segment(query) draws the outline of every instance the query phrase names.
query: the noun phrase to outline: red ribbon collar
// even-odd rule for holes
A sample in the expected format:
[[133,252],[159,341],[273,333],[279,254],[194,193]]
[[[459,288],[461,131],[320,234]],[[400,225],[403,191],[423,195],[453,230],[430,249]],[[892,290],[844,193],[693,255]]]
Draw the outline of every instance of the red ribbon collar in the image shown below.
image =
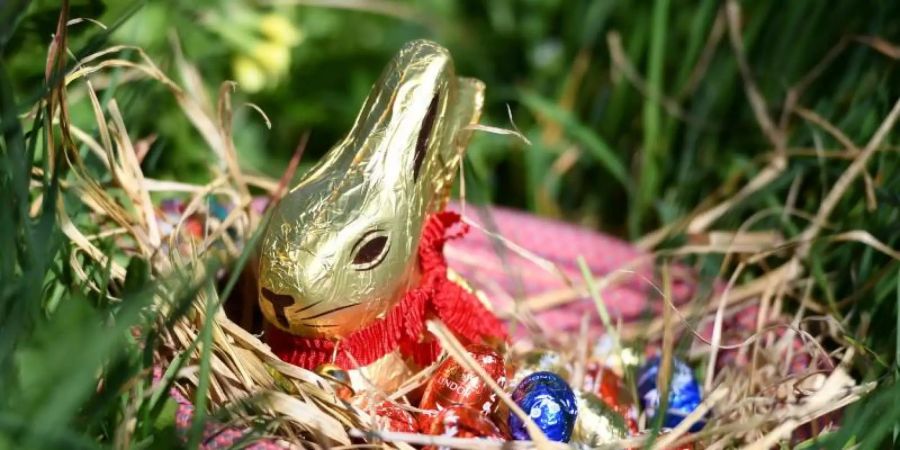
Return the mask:
[[[460,222],[460,217],[456,212],[443,211],[429,216],[424,224],[418,252],[418,262],[422,275],[420,285],[408,291],[386,316],[340,340],[321,338],[306,338],[292,335],[269,325],[267,331],[267,341],[276,355],[286,362],[311,370],[323,363],[331,362],[346,370],[368,365],[397,349],[416,363],[423,366],[432,363],[440,353],[440,345],[425,335],[425,319],[436,316],[464,342],[480,342],[488,337],[506,338],[505,327],[475,296],[447,278],[447,265],[443,253],[444,242],[460,237],[468,231],[468,227]],[[461,229],[454,234],[448,231],[455,224],[461,224]]]

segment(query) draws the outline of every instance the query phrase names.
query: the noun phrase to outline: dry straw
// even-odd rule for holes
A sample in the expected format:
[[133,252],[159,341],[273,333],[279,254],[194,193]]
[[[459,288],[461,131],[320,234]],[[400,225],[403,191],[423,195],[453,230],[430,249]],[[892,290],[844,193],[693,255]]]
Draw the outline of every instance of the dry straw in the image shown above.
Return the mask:
[[[586,269],[584,280],[570,280],[566,291],[518,301],[516,311],[501,312],[507,318],[524,320],[537,311],[561,306],[589,294],[594,297],[608,329],[615,332],[617,349],[634,338],[663,342],[664,361],[670,361],[677,338],[698,338],[688,357],[705,362],[705,400],[701,408],[670,433],[655,440],[654,448],[700,441],[714,449],[743,444],[750,448],[768,448],[788,438],[797,430],[859,398],[875,386],[871,383],[859,385],[846,371],[854,356],[852,346],[833,346],[827,355],[820,341],[844,343],[842,325],[822,312],[828,311],[808,296],[812,280],[804,271],[809,244],[819,238],[835,243],[853,240],[900,260],[900,254],[862,230],[827,236],[829,217],[850,183],[861,177],[869,181],[865,163],[880,149],[887,131],[895,127],[900,113],[900,100],[865,147],[858,147],[835,126],[798,104],[803,88],[823,70],[818,65],[805,81],[791,90],[784,115],[795,114],[832,135],[846,147],[840,157],[852,160],[800,237],[786,242],[778,230],[748,231],[756,217],[737,230],[714,230],[716,221],[783,172],[798,150],[787,148],[787,122],[771,117],[744,55],[740,35],[740,6],[733,0],[722,8],[709,39],[729,38],[753,113],[773,149],[768,164],[736,194],[700,207],[689,216],[645,237],[640,246],[651,251],[667,236],[687,232],[691,242],[683,247],[650,254],[647,261],[660,261],[664,276],[660,287],[645,279],[663,306],[663,315],[646,323],[614,324],[602,308],[601,289],[634,272],[627,269],[595,279]],[[148,261],[154,278],[164,280],[174,273],[190,273],[195,283],[215,276],[202,262],[214,257],[236,262],[264,219],[251,208],[250,188],[264,190],[277,200],[290,176],[278,181],[242,172],[232,138],[232,82],[221,85],[215,102],[207,97],[200,72],[183,57],[174,38],[176,83],[138,47],[115,46],[83,58],[64,78],[69,102],[89,102],[99,139],[70,124],[63,107],[51,119],[66,129],[72,140],[100,158],[105,174],[90,173],[77,152],[65,153],[73,177],[62,187],[78,195],[90,220],[74,220],[60,200],[57,207],[63,231],[75,251],[70,262],[75,274],[115,302],[114,288],[93,284],[83,266],[86,258],[110,269],[112,286],[121,285],[126,277],[123,256]],[[210,409],[236,411],[234,424],[239,426],[261,417],[268,421],[267,434],[296,449],[304,446],[350,448],[353,438],[410,449],[409,444],[467,448],[559,448],[530,425],[533,442],[512,444],[380,431],[366,412],[339,399],[332,387],[316,374],[280,361],[259,338],[234,323],[220,308],[222,300],[215,288],[199,290],[190,313],[164,332],[155,360],[163,369],[180,360],[185,364],[172,374],[178,387],[191,398],[202,383]],[[121,72],[123,82],[151,78],[167,89],[209,149],[213,180],[204,186],[145,177],[140,164],[153,138],[131,136],[115,99],[101,105],[96,89],[113,68]],[[672,257],[726,254],[725,288],[676,308],[668,294]],[[516,415],[525,415],[473,360],[440,322],[429,322],[428,327],[453,359],[476,371]],[[755,334],[735,345],[723,342],[724,322],[747,306],[758,305]],[[153,197],[176,194],[187,196],[187,209],[170,234],[158,226]],[[583,373],[587,335],[557,337],[548,329],[534,340],[554,345]],[[614,33],[608,38],[614,67],[646,94],[652,96],[621,49],[621,37]],[[717,369],[716,361],[722,349],[748,356],[749,364]],[[182,228],[188,217],[197,213],[206,218],[203,238],[189,238]],[[403,403],[404,395],[426,381],[432,366],[395,392],[378,394]],[[559,270],[498,236],[500,247],[528,258],[555,274]],[[783,262],[746,281],[741,275],[773,255]],[[208,211],[210,195],[234,206],[222,221]],[[165,284],[154,306],[165,311],[179,285]],[[686,430],[708,410],[714,418],[703,431],[687,435]],[[793,319],[781,322],[783,306],[790,299],[802,305]],[[659,98],[668,111],[683,116],[678,98]],[[811,366],[798,371],[791,363],[801,353],[809,355]],[[198,345],[210,311],[210,348]],[[113,239],[117,246],[107,254],[96,245],[99,239]],[[641,445],[648,435],[614,443],[610,447]],[[208,382],[202,378],[201,356],[209,354]],[[708,326],[713,330],[709,340],[696,331]],[[707,58],[701,58],[696,77],[701,77]],[[138,55],[134,60],[121,57],[126,51]],[[790,197],[782,210],[792,211]],[[498,132],[494,127],[479,127],[483,131]],[[879,43],[853,41],[877,47]],[[301,143],[291,168],[302,151]],[[830,52],[824,65],[835,58]]]

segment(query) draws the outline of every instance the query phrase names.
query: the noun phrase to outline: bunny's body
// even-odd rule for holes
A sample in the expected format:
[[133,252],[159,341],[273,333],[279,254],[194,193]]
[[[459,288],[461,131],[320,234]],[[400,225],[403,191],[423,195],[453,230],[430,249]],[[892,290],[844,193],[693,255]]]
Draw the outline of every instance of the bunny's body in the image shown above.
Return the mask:
[[348,136],[338,144],[288,194],[277,207],[264,234],[260,255],[260,305],[265,317],[274,326],[312,348],[332,342],[337,345],[369,327],[384,326],[390,312],[410,290],[422,283],[423,271],[418,259],[421,233],[430,216],[444,208],[460,160],[472,132],[466,127],[478,121],[483,101],[483,84],[478,80],[456,77],[448,51],[429,41],[415,41],[404,46],[375,85]]

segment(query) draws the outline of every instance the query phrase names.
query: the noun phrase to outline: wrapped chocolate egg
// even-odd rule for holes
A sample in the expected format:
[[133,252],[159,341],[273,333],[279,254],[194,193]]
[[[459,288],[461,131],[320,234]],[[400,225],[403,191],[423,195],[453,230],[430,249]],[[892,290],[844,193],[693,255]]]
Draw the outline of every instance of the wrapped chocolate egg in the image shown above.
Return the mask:
[[[560,376],[550,372],[536,372],[524,378],[512,393],[512,398],[536,424],[551,441],[567,442],[570,440],[577,414],[577,406],[575,396],[572,390]],[[524,422],[511,410],[508,422],[512,437],[517,440],[528,440],[530,437]]]
[[510,385],[517,385],[527,376],[533,373],[545,371],[554,373],[565,379],[569,378],[569,372],[566,361],[559,353],[546,350],[533,350],[525,353],[518,358],[516,370]]
[[419,410],[415,416],[416,420],[418,429],[423,432],[427,432],[431,427],[439,412],[438,410]]
[[625,404],[631,403],[627,400],[627,393],[621,378],[608,367],[595,363],[590,363],[586,369],[583,387],[585,391],[594,393],[608,405],[616,409]]
[[622,416],[626,420],[626,425],[632,435],[638,434],[639,430],[638,422],[639,414],[639,410],[635,405],[631,405],[621,410],[617,410]]
[[503,440],[503,436],[497,426],[490,421],[488,417],[476,410],[465,406],[451,406],[444,409],[437,414],[427,432],[432,435],[463,438],[482,438],[498,440]]
[[511,435],[508,421],[509,417],[509,407],[503,402],[499,402],[496,409],[489,417],[492,422],[497,426],[505,440],[511,439]]
[[572,435],[572,441],[580,446],[592,448],[607,444],[625,438],[629,435],[626,420],[603,400],[595,394],[588,392],[579,392],[577,396],[577,404],[578,412]]
[[[678,358],[673,358],[671,381],[669,386],[668,403],[662,421],[662,426],[668,428],[674,428],[689,414],[698,407],[702,400],[700,387],[689,366]],[[657,381],[661,362],[659,355],[649,359],[639,372],[637,378],[637,387],[642,405],[652,424],[655,419],[660,403]],[[701,420],[691,426],[690,431],[695,432],[703,428],[705,421]]]
[[412,414],[395,403],[386,401],[381,403],[374,408],[376,426],[384,430],[399,432],[414,433],[418,431],[417,423]]
[[335,391],[338,397],[344,400],[349,400],[355,393],[351,386],[351,381],[348,372],[336,365],[327,363],[316,366],[315,372],[320,376],[328,381]]
[[[486,415],[492,411],[497,403],[496,395],[486,383],[475,373],[467,370],[451,358],[442,363],[428,382],[419,405],[421,409],[440,411],[451,406],[465,406],[476,410]],[[487,346],[479,345],[470,345],[466,349],[470,356],[486,371],[489,376],[501,386],[505,386],[506,380],[506,371],[503,359],[497,352]]]
[[625,419],[627,427],[633,434],[638,431],[637,421],[638,413],[633,404],[632,396],[619,376],[609,367],[596,363],[590,363],[586,369],[583,387],[585,391],[595,394],[605,403]]

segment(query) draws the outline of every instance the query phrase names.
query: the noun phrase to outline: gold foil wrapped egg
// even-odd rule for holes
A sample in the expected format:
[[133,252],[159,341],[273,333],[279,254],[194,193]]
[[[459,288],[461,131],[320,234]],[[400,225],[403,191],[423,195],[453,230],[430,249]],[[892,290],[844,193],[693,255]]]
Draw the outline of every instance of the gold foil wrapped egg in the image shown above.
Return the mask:
[[628,437],[629,434],[625,419],[596,395],[592,393],[579,391],[576,396],[578,411],[571,442],[583,448],[592,448],[610,443]]
[[345,401],[350,399],[355,395],[348,372],[334,364],[326,363],[316,367],[315,372],[330,383],[338,397]]

